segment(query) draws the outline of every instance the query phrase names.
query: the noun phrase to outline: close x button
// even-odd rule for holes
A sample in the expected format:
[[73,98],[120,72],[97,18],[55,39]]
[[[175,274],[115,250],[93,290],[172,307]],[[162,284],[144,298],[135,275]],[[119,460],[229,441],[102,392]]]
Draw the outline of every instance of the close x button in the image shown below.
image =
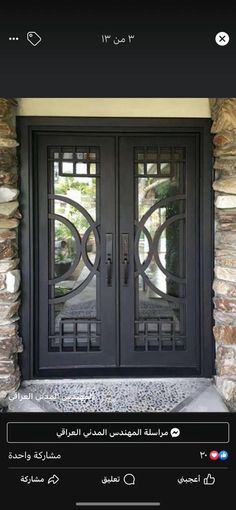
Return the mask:
[[229,42],[230,38],[228,33],[223,31],[217,33],[215,37],[215,42],[220,46],[226,46]]

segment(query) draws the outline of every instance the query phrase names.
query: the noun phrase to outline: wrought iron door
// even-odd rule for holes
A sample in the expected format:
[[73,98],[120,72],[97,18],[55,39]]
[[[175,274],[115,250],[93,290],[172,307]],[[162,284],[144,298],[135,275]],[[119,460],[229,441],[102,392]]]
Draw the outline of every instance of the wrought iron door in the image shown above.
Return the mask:
[[[199,256],[198,227],[199,219],[198,188],[199,182],[196,161],[195,137],[147,136],[133,138],[125,137],[120,139],[120,256],[121,289],[120,314],[121,320],[121,366],[199,367],[199,303]],[[128,194],[122,191],[129,190]]]
[[198,371],[200,364],[199,298],[199,179],[195,136],[150,135],[124,136],[50,134],[40,137],[38,148],[38,170],[35,174],[35,230],[36,234],[35,261],[36,296],[39,319],[36,324],[39,370],[53,373],[59,370],[66,375],[70,370],[99,368],[150,367],[154,368],[187,367]]
[[38,235],[38,333],[39,365],[40,369],[58,369],[88,366],[114,366],[116,362],[116,337],[115,274],[116,258],[114,246],[115,241],[114,160],[115,151],[113,138],[88,136],[58,136],[41,137],[39,144],[39,161],[37,183],[39,205],[36,217]]

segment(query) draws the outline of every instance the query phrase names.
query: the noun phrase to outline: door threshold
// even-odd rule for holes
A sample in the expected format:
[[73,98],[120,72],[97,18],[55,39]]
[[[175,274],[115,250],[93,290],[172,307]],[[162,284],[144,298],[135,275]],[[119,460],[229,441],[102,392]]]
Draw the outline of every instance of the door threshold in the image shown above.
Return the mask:
[[196,395],[196,392],[201,392],[211,386],[211,380],[202,378],[167,378],[163,379],[159,378],[133,379],[89,379],[38,381],[25,381],[19,391],[13,396],[9,397],[9,412],[30,412],[30,407],[32,407],[32,411],[51,412],[84,412],[88,413],[99,412],[140,413],[157,412],[175,412],[177,406],[184,402],[190,397]]

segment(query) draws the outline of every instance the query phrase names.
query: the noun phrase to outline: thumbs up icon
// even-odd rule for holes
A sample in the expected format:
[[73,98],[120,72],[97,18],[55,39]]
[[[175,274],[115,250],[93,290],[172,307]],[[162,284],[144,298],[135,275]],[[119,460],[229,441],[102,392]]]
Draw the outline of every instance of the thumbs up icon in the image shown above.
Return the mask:
[[215,483],[215,477],[214,477],[210,474],[209,473],[205,479],[204,477],[203,483],[204,481],[204,485],[214,485]]

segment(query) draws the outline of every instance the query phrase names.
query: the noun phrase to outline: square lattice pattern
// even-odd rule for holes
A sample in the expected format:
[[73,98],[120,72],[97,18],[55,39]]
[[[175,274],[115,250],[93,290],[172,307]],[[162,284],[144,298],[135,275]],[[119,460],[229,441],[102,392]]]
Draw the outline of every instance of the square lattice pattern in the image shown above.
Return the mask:
[[186,337],[180,336],[179,331],[176,331],[176,321],[172,318],[167,319],[166,317],[162,319],[162,318],[154,320],[145,320],[135,321],[135,334],[134,347],[136,351],[178,351],[186,349]]
[[60,322],[59,332],[59,336],[49,336],[49,351],[70,352],[92,352],[101,350],[101,330],[100,332],[101,325],[99,321],[93,320],[87,321],[89,320],[62,318]]

